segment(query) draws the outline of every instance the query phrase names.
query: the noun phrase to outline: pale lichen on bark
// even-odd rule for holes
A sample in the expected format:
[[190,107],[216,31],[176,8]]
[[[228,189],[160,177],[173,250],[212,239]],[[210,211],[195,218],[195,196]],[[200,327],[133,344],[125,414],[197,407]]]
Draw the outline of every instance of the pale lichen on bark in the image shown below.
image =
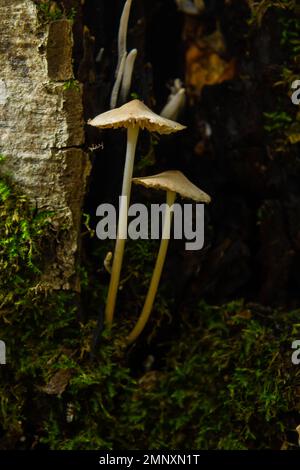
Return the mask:
[[67,289],[77,287],[75,268],[78,249],[80,219],[86,181],[90,168],[88,158],[83,149],[84,139],[84,127],[82,107],[82,91],[80,85],[68,86],[73,78],[72,61],[72,22],[66,19],[46,24],[39,23],[37,6],[30,0],[0,0],[0,153],[6,157],[5,171],[9,171],[17,185],[40,210],[49,210],[54,213],[53,220],[57,241],[54,255],[43,276],[42,283],[56,289],[62,288]]

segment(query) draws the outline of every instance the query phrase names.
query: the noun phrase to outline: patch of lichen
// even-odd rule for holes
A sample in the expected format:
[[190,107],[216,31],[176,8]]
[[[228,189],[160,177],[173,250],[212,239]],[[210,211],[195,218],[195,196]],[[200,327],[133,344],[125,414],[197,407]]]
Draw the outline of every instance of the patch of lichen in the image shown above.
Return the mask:
[[[129,242],[127,249],[126,264],[115,325],[111,333],[102,332],[91,360],[90,350],[98,313],[103,306],[106,291],[105,282],[99,282],[105,268],[100,267],[110,244],[95,240],[98,273],[91,264],[81,268],[84,303],[76,294],[65,292],[42,292],[35,288],[39,273],[43,269],[44,255],[52,235],[50,214],[38,214],[3,177],[0,186],[0,243],[1,277],[0,336],[7,344],[7,365],[1,366],[0,397],[0,448],[5,449],[39,448],[62,449],[190,449],[194,448],[213,449],[268,448],[293,447],[293,431],[299,422],[299,386],[300,370],[291,364],[292,326],[298,322],[299,312],[288,313],[261,309],[257,306],[245,306],[242,301],[214,308],[203,303],[182,312],[180,321],[164,344],[157,344],[156,355],[163,351],[164,357],[156,357],[152,370],[139,372],[130,369],[124,339],[130,325],[140,310],[149,280],[157,247],[153,244]],[[147,335],[139,341],[146,342],[152,336],[152,345],[158,342],[159,321],[169,306],[167,291],[162,289],[155,308],[156,321],[151,321]]]

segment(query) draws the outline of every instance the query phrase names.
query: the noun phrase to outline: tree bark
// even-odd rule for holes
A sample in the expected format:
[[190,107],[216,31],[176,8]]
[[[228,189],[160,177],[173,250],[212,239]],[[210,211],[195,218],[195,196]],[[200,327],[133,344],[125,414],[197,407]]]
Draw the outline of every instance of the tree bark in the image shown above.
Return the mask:
[[86,182],[90,169],[89,159],[83,149],[84,139],[84,128],[82,102],[82,86],[73,80],[72,59],[73,38],[71,20],[63,19],[45,24],[40,24],[37,5],[32,0],[0,0],[0,126],[1,130],[0,153],[6,157],[4,171],[8,171],[19,188],[39,210],[53,211],[53,221],[55,244],[54,251],[42,277],[41,285],[49,288],[60,289],[78,288],[76,272],[76,258],[78,253],[81,212]]

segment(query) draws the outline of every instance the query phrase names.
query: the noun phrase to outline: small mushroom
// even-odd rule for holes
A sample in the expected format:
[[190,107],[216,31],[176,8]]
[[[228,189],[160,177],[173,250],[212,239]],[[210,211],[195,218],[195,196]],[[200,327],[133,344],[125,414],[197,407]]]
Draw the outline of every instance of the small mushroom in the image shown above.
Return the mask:
[[115,75],[117,77],[122,58],[126,54],[127,56],[127,35],[128,25],[130,13],[132,2],[132,0],[126,0],[124,4],[124,5],[121,17],[120,22],[118,34],[118,62],[116,71]]
[[132,49],[126,58],[124,70],[122,80],[120,96],[121,98],[121,102],[124,103],[126,102],[130,91],[132,78],[134,66],[137,54],[137,49]]
[[176,120],[181,112],[185,105],[186,99],[186,94],[185,90],[182,86],[182,83],[180,79],[175,79],[172,87],[171,85],[171,92],[169,96],[166,104],[162,110],[160,114],[161,116],[169,119]]
[[131,185],[135,154],[137,141],[140,129],[146,129],[151,132],[156,132],[160,134],[168,134],[182,130],[186,127],[185,126],[160,116],[151,111],[148,107],[138,100],[133,100],[120,107],[103,113],[88,121],[88,124],[100,128],[119,128],[123,127],[127,128],[127,145],[125,166],[124,170],[120,209],[119,213],[118,230],[111,275],[105,313],[106,323],[111,326],[113,319],[121,269],[124,251],[125,241],[127,237],[128,213],[128,209],[131,190]]
[[150,316],[164,265],[170,237],[172,214],[172,207],[176,198],[176,194],[180,195],[184,198],[188,198],[197,202],[208,203],[212,200],[209,196],[192,183],[179,171],[167,171],[153,176],[140,178],[133,178],[133,183],[141,185],[148,188],[161,189],[166,191],[166,212],[164,218],[162,233],[162,237],[158,254],[155,266],[146,298],[141,314],[135,326],[127,338],[128,343],[134,342],[143,330]]
[[121,60],[120,65],[118,68],[118,73],[112,90],[110,102],[110,108],[113,109],[115,108],[117,104],[120,87],[121,85],[124,72],[126,63],[127,53],[125,52]]
[[110,108],[113,109],[116,107],[120,88],[122,81],[126,63],[127,53],[127,34],[129,18],[132,0],[126,0],[123,9],[120,21],[118,36],[118,61],[116,70],[115,75],[115,82],[112,90],[110,102]]

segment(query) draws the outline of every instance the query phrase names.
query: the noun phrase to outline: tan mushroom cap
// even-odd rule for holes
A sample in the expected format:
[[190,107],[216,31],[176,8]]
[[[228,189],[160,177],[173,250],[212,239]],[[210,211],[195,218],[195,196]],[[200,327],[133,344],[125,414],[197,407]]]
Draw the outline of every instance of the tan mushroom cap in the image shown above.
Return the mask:
[[149,188],[162,189],[162,190],[175,192],[179,194],[184,198],[188,198],[193,200],[197,202],[210,203],[211,199],[210,196],[193,184],[189,179],[184,176],[182,172],[178,171],[167,171],[159,174],[147,177],[133,178],[133,183],[141,185]]
[[143,103],[139,100],[135,99],[118,108],[103,113],[88,121],[88,124],[100,128],[118,128],[122,127],[129,128],[127,127],[138,125],[140,128],[149,130],[151,132],[157,132],[161,134],[168,134],[185,129],[186,127],[176,122],[162,117],[153,112]]

